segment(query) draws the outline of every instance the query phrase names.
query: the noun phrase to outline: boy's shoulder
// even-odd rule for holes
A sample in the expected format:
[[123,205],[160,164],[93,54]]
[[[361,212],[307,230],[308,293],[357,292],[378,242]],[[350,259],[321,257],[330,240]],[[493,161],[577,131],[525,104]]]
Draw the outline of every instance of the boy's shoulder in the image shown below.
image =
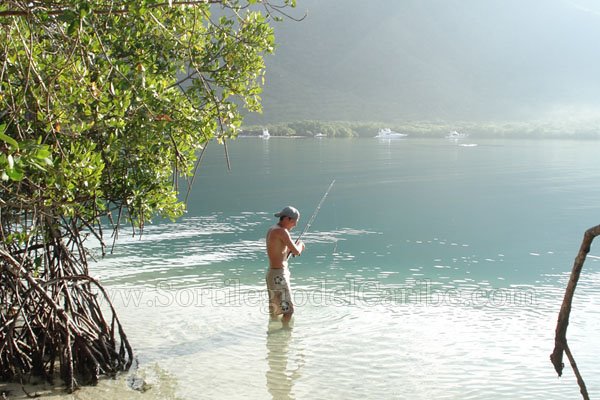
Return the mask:
[[285,236],[289,235],[289,232],[284,228],[278,225],[274,225],[269,229],[268,233],[269,235],[274,234],[280,236]]

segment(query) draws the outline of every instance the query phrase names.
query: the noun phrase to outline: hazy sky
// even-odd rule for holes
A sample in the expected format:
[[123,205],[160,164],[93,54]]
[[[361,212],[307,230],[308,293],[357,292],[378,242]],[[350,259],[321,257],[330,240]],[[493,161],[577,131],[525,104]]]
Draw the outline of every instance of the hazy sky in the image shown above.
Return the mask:
[[267,86],[263,97],[266,118],[301,119],[312,116],[316,119],[353,119],[376,120],[409,118],[420,119],[478,119],[489,120],[574,118],[600,116],[600,0],[298,0],[296,15],[308,13],[302,22],[285,22],[276,24],[278,47],[275,55],[268,57]]

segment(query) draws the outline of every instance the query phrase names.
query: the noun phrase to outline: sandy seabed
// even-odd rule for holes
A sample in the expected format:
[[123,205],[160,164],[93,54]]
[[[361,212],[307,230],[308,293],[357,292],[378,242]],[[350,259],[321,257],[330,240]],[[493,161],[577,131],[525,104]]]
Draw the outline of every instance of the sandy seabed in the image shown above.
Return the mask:
[[35,398],[39,399],[86,400],[146,399],[144,400],[177,399],[175,382],[168,374],[155,364],[154,366],[149,366],[142,371],[123,373],[115,379],[107,378],[101,378],[97,386],[84,386],[79,388],[72,393],[67,392],[64,384],[50,384],[44,381],[22,385],[17,383],[0,382],[0,392],[3,396],[2,399],[15,400]]

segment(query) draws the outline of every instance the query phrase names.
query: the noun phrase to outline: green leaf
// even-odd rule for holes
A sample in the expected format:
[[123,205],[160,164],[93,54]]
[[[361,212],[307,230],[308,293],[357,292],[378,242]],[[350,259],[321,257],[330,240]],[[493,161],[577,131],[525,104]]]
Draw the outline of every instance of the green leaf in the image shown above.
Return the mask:
[[23,179],[24,175],[23,171],[16,169],[12,168],[14,169],[9,169],[5,171],[9,178],[14,181],[20,181]]
[[46,160],[51,154],[51,152],[46,148],[41,148],[37,150],[35,156],[38,159]]
[[17,141],[4,133],[2,128],[5,126],[3,125],[4,126],[0,126],[0,139],[1,139],[17,150],[19,149],[19,145]]

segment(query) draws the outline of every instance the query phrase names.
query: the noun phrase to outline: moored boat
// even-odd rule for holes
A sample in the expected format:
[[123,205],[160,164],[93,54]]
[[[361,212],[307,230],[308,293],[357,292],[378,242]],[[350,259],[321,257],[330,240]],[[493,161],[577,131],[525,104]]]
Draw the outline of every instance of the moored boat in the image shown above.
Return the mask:
[[375,138],[382,139],[394,139],[403,138],[409,136],[406,134],[400,133],[392,131],[390,128],[381,128]]
[[460,133],[457,131],[453,131],[451,132],[445,136],[446,139],[455,140],[467,138],[469,135],[465,133]]

